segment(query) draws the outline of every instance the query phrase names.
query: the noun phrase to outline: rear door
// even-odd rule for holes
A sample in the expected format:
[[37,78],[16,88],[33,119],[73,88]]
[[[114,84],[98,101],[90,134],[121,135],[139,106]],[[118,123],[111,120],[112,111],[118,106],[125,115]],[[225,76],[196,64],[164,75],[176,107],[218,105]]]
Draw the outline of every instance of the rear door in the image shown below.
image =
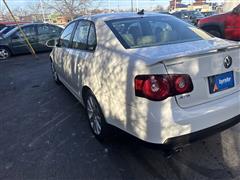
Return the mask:
[[88,59],[92,57],[95,49],[96,43],[96,36],[94,23],[90,21],[86,20],[80,20],[74,35],[72,44],[72,48],[69,52],[71,59],[68,60],[72,61],[68,63],[70,68],[69,68],[71,72],[72,75],[70,80],[71,84],[71,86],[78,95],[82,92],[78,91],[81,89],[82,85],[82,76],[84,76],[84,74],[87,74],[87,68],[86,64],[89,63]]
[[56,48],[54,48],[54,53],[55,57],[54,57],[56,65],[56,67],[55,67],[58,72],[58,73],[65,82],[69,84],[69,81],[68,81],[72,75],[71,72],[69,61],[71,57],[70,58],[69,53],[71,46],[72,38],[74,33],[77,22],[75,21],[69,24],[62,33]]
[[[12,34],[11,38],[11,42],[12,52],[13,50],[14,54],[19,54],[32,52],[31,51],[29,47],[24,38],[24,37],[20,31],[21,30],[17,30],[14,34]],[[28,25],[30,26],[26,26],[22,27],[22,29],[26,36],[28,40],[36,52],[38,49],[37,50],[38,44],[38,42],[36,30],[36,26],[34,25]]]

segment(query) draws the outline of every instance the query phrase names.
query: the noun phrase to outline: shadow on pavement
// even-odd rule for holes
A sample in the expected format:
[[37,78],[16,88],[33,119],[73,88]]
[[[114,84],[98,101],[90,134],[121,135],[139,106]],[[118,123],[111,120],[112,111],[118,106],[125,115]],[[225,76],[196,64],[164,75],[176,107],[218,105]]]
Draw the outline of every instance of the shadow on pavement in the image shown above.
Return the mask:
[[0,146],[0,179],[111,179],[239,179],[240,159],[239,155],[240,149],[240,127],[238,125],[220,134],[217,134],[202,141],[194,143],[190,146],[184,148],[183,152],[176,154],[170,158],[165,158],[163,151],[159,146],[151,146],[138,140],[133,137],[118,130],[114,130],[113,136],[109,141],[104,144],[98,142],[91,134],[83,107],[78,102],[70,93],[67,89],[62,86],[57,86],[52,79],[50,69],[50,64],[48,60],[48,54],[41,54],[39,61],[33,61],[31,56],[25,56],[17,57],[5,62],[0,62]]

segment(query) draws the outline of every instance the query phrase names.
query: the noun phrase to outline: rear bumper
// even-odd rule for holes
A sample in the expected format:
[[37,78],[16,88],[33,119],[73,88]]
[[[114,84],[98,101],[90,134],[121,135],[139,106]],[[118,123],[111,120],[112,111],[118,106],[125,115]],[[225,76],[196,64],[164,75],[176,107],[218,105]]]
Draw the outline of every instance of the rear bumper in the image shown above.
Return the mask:
[[217,133],[225,130],[239,123],[240,121],[240,115],[238,115],[226,121],[216,125],[203,130],[202,130],[192,133],[180,136],[167,139],[163,144],[168,146],[173,147],[183,146],[187,144],[189,144],[195,141],[203,139],[209,136],[213,135]]
[[240,91],[239,91],[232,94],[216,100],[189,108],[184,109],[179,107],[176,103],[175,98],[170,98],[160,103],[158,102],[150,102],[146,100],[147,104],[141,103],[135,108],[131,107],[131,119],[128,119],[128,123],[126,123],[126,131],[143,140],[150,143],[157,144],[181,145],[190,143],[194,141],[205,137],[228,128],[240,121]]

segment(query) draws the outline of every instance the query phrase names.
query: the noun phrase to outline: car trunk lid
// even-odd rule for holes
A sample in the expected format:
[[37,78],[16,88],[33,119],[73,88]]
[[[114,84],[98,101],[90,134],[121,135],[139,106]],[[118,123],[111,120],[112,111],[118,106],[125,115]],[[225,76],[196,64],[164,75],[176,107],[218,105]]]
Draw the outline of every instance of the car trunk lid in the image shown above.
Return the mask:
[[[159,63],[163,63],[165,65],[166,69],[169,74],[189,74],[193,82],[194,90],[189,93],[176,96],[175,98],[179,106],[183,108],[187,108],[215,100],[231,94],[239,90],[240,84],[240,53],[239,44],[226,41],[218,40],[214,42],[204,42],[186,43],[181,45],[184,46],[178,49],[175,45],[168,49],[169,54],[165,53],[164,57],[161,53],[157,58],[157,52],[151,52],[145,55],[145,57],[149,57],[149,66],[154,66]],[[230,57],[232,62],[229,67],[225,67],[224,64],[226,57]],[[163,53],[168,50],[159,49],[159,51]],[[152,59],[154,53],[157,60]],[[144,56],[143,53],[138,54]]]
[[[239,91],[240,83],[240,68],[239,49],[227,49],[219,51],[203,54],[199,56],[195,56],[166,61],[162,62],[164,63],[169,74],[189,74],[193,82],[194,90],[190,93],[176,96],[176,100],[179,105],[184,108],[191,107],[200,104],[204,103],[224,97],[233,93]],[[226,66],[225,62],[228,57],[233,62]]]

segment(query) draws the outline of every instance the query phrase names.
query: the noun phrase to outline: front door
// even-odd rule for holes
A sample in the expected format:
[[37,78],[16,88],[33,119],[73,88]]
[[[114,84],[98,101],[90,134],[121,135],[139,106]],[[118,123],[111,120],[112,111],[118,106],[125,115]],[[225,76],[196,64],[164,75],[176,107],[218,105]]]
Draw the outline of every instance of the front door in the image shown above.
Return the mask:
[[62,34],[60,38],[56,48],[54,49],[56,57],[54,58],[56,61],[56,66],[58,67],[55,67],[58,73],[64,82],[68,85],[70,84],[69,80],[70,80],[72,75],[71,70],[70,64],[71,60],[71,56],[70,58],[69,53],[71,47],[71,43],[72,39],[76,24],[76,20],[75,22],[70,23],[65,29]]
[[[16,54],[22,54],[31,52],[31,51],[29,47],[24,38],[24,37],[20,31],[21,30],[17,30],[12,36],[11,39],[11,43],[12,49],[15,55]],[[32,46],[35,51],[37,51],[37,45],[38,39],[37,37],[35,25],[32,25],[28,26],[22,27],[22,29],[26,36],[28,40]]]

